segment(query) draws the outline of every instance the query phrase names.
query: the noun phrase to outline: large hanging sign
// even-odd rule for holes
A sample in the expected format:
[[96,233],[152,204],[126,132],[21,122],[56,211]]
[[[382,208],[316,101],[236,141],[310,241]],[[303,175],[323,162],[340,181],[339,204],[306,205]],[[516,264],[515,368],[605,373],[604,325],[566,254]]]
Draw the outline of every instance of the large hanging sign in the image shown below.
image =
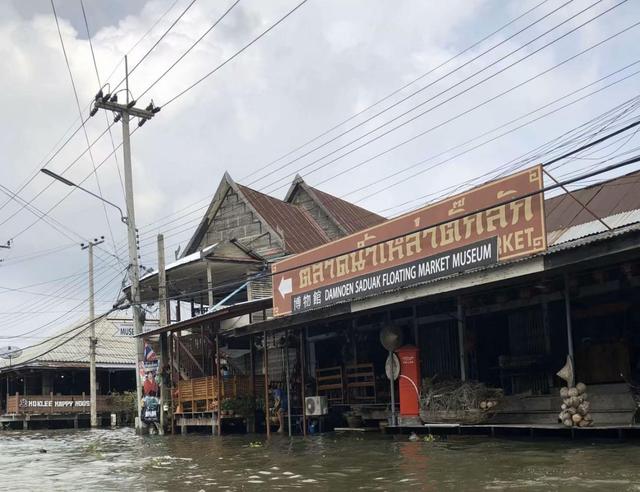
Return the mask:
[[543,193],[531,194],[543,189],[542,166],[536,166],[519,173],[491,182],[365,230],[281,261],[273,265],[273,295],[274,315],[279,316],[298,313],[353,299],[412,285],[547,250]]

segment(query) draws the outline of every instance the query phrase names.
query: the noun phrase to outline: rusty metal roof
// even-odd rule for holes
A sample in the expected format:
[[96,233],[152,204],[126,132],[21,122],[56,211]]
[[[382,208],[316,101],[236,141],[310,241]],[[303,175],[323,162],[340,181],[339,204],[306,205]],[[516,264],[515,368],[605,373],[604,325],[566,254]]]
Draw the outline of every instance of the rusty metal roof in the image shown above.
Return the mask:
[[295,206],[242,185],[237,185],[240,191],[253,207],[268,224],[274,230],[283,238],[287,251],[293,253],[299,253],[326,243],[331,240],[309,214]]
[[574,199],[566,193],[545,200],[546,224],[547,231],[551,232],[569,228],[594,221],[595,217],[585,210],[575,199],[588,207],[597,217],[603,218],[634,210],[640,209],[640,171],[631,173],[580,189],[572,192]]
[[352,234],[362,230],[379,224],[386,221],[387,219],[370,211],[322,191],[307,185],[308,189],[310,189],[323,207],[328,211],[332,218],[342,226],[346,230],[348,234]]

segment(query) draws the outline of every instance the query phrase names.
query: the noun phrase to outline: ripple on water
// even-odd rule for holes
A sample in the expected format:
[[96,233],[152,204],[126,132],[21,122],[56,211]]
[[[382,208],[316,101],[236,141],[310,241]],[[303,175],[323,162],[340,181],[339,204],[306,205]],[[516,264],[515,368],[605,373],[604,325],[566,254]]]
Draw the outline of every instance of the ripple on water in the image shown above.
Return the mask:
[[[136,437],[131,429],[105,430],[90,431],[0,432],[0,489],[67,491],[72,483],[79,490],[181,490],[187,487],[192,490],[241,490],[250,483],[262,490],[295,489],[343,491],[360,490],[500,490],[511,489],[546,490],[550,489],[635,490],[640,482],[640,455],[637,444],[610,442],[551,442],[486,440],[481,438],[457,438],[437,443],[411,442],[374,435],[363,439],[317,437],[272,440],[257,452],[247,446],[256,436],[226,436],[220,439],[205,435]],[[48,453],[39,453],[44,447]]]

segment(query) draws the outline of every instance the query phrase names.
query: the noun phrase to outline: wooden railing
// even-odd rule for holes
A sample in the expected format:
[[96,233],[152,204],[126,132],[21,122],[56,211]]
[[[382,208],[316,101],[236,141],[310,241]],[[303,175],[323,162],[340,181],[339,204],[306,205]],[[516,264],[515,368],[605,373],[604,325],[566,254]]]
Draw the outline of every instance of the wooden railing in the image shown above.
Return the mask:
[[[209,377],[195,378],[179,381],[177,390],[174,396],[174,400],[178,405],[177,413],[192,413],[217,411],[218,407],[218,386],[216,377],[210,375]],[[235,398],[251,395],[251,380],[249,376],[233,376],[229,378],[223,378],[221,387],[222,399],[227,398]],[[260,397],[264,394],[264,376],[254,375],[255,394]]]
[[[88,395],[21,395],[17,392],[14,396],[8,396],[6,414],[69,414],[90,413],[90,400]],[[97,395],[97,413],[116,412],[129,410],[127,405],[114,396]]]

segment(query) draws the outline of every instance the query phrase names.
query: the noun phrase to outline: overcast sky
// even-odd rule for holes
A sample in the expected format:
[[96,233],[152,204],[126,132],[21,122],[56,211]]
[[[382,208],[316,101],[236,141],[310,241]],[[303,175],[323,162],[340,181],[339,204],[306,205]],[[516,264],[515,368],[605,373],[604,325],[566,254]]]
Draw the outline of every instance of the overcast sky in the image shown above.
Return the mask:
[[[310,0],[276,28],[228,64],[169,105],[132,136],[135,199],[143,265],[155,267],[155,233],[165,232],[169,259],[187,241],[225,170],[238,182],[282,198],[297,171],[311,184],[389,217],[426,201],[423,197],[492,170],[639,94],[637,77],[631,77],[536,122],[429,170],[430,166],[461,151],[443,152],[534,110],[640,59],[639,28],[633,29],[465,115],[454,117],[640,21],[640,3],[578,0],[491,1],[450,0],[446,2],[362,0]],[[76,160],[87,146],[82,130],[51,160],[50,156],[79,124],[79,113],[49,0],[0,2],[0,145],[0,184],[42,211],[52,209],[46,222],[0,191],[0,243],[12,239],[12,249],[0,251],[0,344],[29,344],[85,316],[87,254],[79,248],[82,238],[106,236],[96,261],[97,312],[107,309],[117,295],[126,262],[126,232],[115,209],[107,208],[90,196],[77,192],[64,199],[70,188],[41,174],[28,181],[43,165],[85,186],[124,207],[121,152],[107,158],[113,147],[108,133],[91,148],[98,180],[88,153]],[[297,0],[243,0],[181,61],[144,95],[140,96],[233,2],[198,0],[130,76],[130,91],[144,108],[151,99],[160,106],[214,68],[297,5]],[[123,57],[126,52],[132,69],[192,0],[113,1],[84,0],[100,80],[115,85],[124,77]],[[79,0],[56,0],[63,39],[84,117],[88,115],[88,104],[99,88]],[[528,10],[533,10],[500,32],[339,128],[272,165],[265,166],[431,70]],[[639,70],[638,64],[544,110],[548,111]],[[424,86],[420,93],[311,153],[315,148]],[[85,125],[90,142],[108,128],[102,111]],[[529,57],[542,46],[614,6],[611,11]],[[581,11],[586,11],[491,67],[495,62]],[[596,161],[575,161],[557,171],[559,175],[591,165]],[[424,111],[421,116],[361,148],[354,149]],[[543,20],[495,48],[488,49],[548,14]],[[375,156],[422,132],[427,133],[379,157]],[[112,127],[113,144],[121,143],[120,124]],[[379,126],[419,105],[417,109],[376,131]],[[528,58],[482,83],[485,78],[524,58]],[[636,146],[637,140],[624,141],[622,150]],[[34,332],[20,339],[4,338],[27,332]],[[414,164],[412,170],[384,179]]]

